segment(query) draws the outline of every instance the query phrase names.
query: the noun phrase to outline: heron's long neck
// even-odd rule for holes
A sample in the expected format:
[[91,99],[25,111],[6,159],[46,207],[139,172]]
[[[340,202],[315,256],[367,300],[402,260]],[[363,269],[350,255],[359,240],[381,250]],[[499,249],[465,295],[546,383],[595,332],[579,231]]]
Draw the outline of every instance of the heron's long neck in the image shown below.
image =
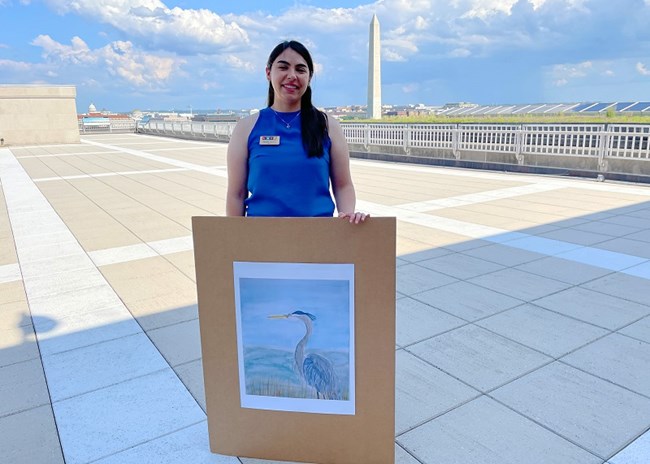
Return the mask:
[[310,336],[312,332],[312,325],[310,321],[304,321],[306,329],[306,333],[304,337],[300,340],[296,347],[295,354],[295,362],[297,366],[301,369],[304,361],[304,349]]

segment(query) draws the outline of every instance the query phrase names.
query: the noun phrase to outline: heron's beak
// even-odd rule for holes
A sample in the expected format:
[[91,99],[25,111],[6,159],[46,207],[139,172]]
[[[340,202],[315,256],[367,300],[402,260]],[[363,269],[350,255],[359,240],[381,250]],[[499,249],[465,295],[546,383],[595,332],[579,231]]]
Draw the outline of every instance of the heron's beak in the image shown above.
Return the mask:
[[271,319],[278,319],[287,318],[290,316],[286,315],[271,315],[267,317]]

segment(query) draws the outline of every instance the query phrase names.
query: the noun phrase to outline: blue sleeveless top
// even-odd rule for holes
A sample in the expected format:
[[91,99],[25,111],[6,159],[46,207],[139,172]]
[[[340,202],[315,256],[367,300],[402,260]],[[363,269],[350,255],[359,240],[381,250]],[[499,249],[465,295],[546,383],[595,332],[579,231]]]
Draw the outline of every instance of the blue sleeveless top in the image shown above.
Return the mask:
[[[333,216],[334,205],[329,188],[330,158],[331,139],[327,138],[324,144],[324,153],[322,157],[309,157],[302,143],[300,115],[296,112],[275,114],[271,107],[260,110],[258,118],[248,138],[248,174],[247,187],[250,195],[245,201],[246,216],[301,217]],[[279,145],[260,145],[260,138],[279,137]]]

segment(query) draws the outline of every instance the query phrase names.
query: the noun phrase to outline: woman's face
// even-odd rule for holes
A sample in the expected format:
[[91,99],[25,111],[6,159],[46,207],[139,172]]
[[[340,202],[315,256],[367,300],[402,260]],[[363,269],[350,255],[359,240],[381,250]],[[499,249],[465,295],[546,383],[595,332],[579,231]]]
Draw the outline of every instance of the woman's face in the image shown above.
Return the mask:
[[270,69],[266,68],[266,75],[272,86],[275,94],[275,101],[279,103],[282,102],[289,105],[294,105],[300,102],[301,97],[305,92],[310,82],[310,74],[308,66],[306,62],[302,56],[291,48],[286,48],[275,60],[272,64]]

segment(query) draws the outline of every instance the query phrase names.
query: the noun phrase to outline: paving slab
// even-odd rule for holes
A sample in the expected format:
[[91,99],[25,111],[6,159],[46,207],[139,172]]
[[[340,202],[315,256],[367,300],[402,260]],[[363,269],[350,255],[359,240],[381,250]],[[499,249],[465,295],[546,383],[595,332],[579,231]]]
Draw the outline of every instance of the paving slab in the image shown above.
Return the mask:
[[496,292],[484,287],[463,281],[459,281],[439,288],[415,294],[413,298],[426,304],[440,309],[459,318],[469,321],[478,320],[523,304],[523,301],[501,293]]
[[396,434],[400,434],[432,418],[456,407],[478,396],[480,393],[414,356],[402,350],[398,350],[396,354]]
[[520,265],[529,262],[546,257],[546,255],[526,250],[519,249],[500,244],[494,244],[486,246],[480,247],[464,251],[465,254],[481,259],[485,260],[508,267]]
[[595,247],[582,247],[566,252],[558,254],[558,257],[600,267],[614,271],[621,271],[628,268],[642,263],[648,259],[628,254],[606,250]]
[[631,239],[626,237],[617,237],[617,238],[602,242],[597,245],[597,248],[645,258],[650,260],[650,248],[645,241]]
[[630,275],[644,278],[650,280],[650,260],[647,261],[635,266],[633,266],[623,270],[626,275]]
[[646,317],[626,327],[620,330],[619,329],[619,333],[650,343],[650,317]]
[[489,398],[483,396],[399,437],[397,441],[423,464],[519,464],[533,462],[544,462],[544,464],[602,464],[601,459]]
[[[610,222],[607,221],[607,217],[602,220],[594,220],[587,223],[581,224],[574,227],[577,230],[608,235],[613,237],[631,234],[639,231],[639,228],[635,227],[631,227]],[[590,219],[597,219],[597,217],[592,215]]]
[[410,454],[400,446],[396,444],[395,449],[395,464],[419,464],[419,461]]
[[510,268],[497,271],[474,278],[468,279],[468,282],[529,302],[548,295],[568,288],[571,284]]
[[561,361],[570,365],[650,398],[650,370],[648,366],[650,358],[650,343],[637,340],[618,334],[611,334],[588,345],[562,358]]
[[562,228],[540,233],[540,236],[551,239],[559,240],[570,243],[587,246],[591,246],[604,241],[611,240],[611,235],[607,235],[603,234],[577,230],[569,228]]
[[424,250],[419,252],[404,254],[399,257],[397,262],[404,261],[414,263],[443,256],[454,253],[453,251],[447,248],[443,247],[437,247]]
[[65,316],[56,315],[55,317],[37,316],[33,317],[34,325],[39,333],[39,348],[42,355],[50,355],[91,345],[98,343],[116,339],[142,332],[142,328],[132,317],[123,304],[117,306],[92,310],[78,314],[72,314]]
[[647,431],[624,449],[608,460],[610,464],[647,464],[650,453],[650,431]]
[[466,321],[421,302],[408,297],[404,297],[396,301],[396,340],[397,344],[404,347],[447,331],[467,323]]
[[[53,404],[66,464],[84,463],[107,457],[145,443],[162,436],[167,435],[205,420],[205,415],[184,387],[179,388],[180,381],[171,369],[161,371],[68,399]],[[143,391],[147,392],[146,396],[141,395]]]
[[459,253],[445,255],[441,257],[424,260],[417,263],[421,266],[459,279],[466,279],[490,273],[505,268],[492,262]]
[[139,325],[146,331],[196,319],[198,318],[198,306],[196,302],[196,296],[191,296],[173,293],[167,295],[159,296],[137,301],[128,301],[127,305],[131,313],[136,319]]
[[26,301],[26,297],[24,288],[22,280],[9,282],[0,283],[0,305],[3,305],[3,309],[5,304],[18,302],[25,303]]
[[536,300],[534,304],[561,314],[613,331],[630,324],[650,314],[650,306],[644,305],[579,287],[574,287],[543,298]]
[[[2,310],[0,312],[0,327],[17,327],[32,326],[32,321],[27,303],[24,299],[22,300],[7,302],[0,302]],[[4,292],[4,287],[0,284],[0,292]]]
[[0,367],[0,400],[0,417],[20,412],[40,406],[46,405],[50,403],[50,399],[42,367],[41,360],[39,358]]
[[43,363],[50,387],[50,394],[53,401],[58,401],[87,393],[168,368],[168,365],[143,332],[125,337],[59,353],[43,357]]
[[0,366],[5,366],[36,358],[40,358],[40,354],[32,324],[20,326],[16,324],[7,324],[4,318],[0,318]]
[[408,264],[397,269],[396,284],[397,291],[406,295],[411,295],[452,283],[457,282],[457,279],[438,272],[427,269],[416,264]]
[[499,401],[573,442],[599,456],[605,460],[644,431],[650,426],[650,399],[561,363],[555,362],[496,390],[490,394]]
[[456,378],[483,392],[489,391],[548,363],[554,359],[475,325],[469,325],[454,330],[409,347],[409,351]]
[[209,447],[207,422],[203,421],[199,423],[177,431],[99,460],[94,462],[98,464],[219,464],[238,464],[241,462],[236,457],[219,455],[211,453]]
[[581,287],[590,289],[598,292],[603,293],[645,305],[650,305],[650,293],[648,292],[649,284],[649,280],[645,278],[627,275],[620,273],[612,273],[595,280],[582,284]]
[[155,329],[149,330],[147,334],[158,350],[166,360],[170,366],[174,367],[180,364],[201,359],[201,348],[199,328],[199,319],[195,319]]
[[611,273],[612,271],[598,267],[580,263],[556,257],[548,257],[513,267],[516,269],[574,285],[578,285],[601,277]]
[[98,286],[105,285],[106,281],[96,267],[54,274],[34,276],[29,279],[26,284],[27,295],[30,300],[58,295],[70,292],[74,292]]
[[182,382],[192,395],[204,412],[206,411],[205,385],[203,372],[202,359],[197,360],[175,366],[174,370],[177,374]]
[[48,403],[47,405],[42,406],[4,417],[0,417],[0,448],[2,461],[8,464],[64,464],[62,453],[51,407]]
[[477,322],[478,325],[512,340],[556,358],[564,355],[580,347],[609,333],[607,330],[552,312],[531,304],[527,304],[490,317]]

